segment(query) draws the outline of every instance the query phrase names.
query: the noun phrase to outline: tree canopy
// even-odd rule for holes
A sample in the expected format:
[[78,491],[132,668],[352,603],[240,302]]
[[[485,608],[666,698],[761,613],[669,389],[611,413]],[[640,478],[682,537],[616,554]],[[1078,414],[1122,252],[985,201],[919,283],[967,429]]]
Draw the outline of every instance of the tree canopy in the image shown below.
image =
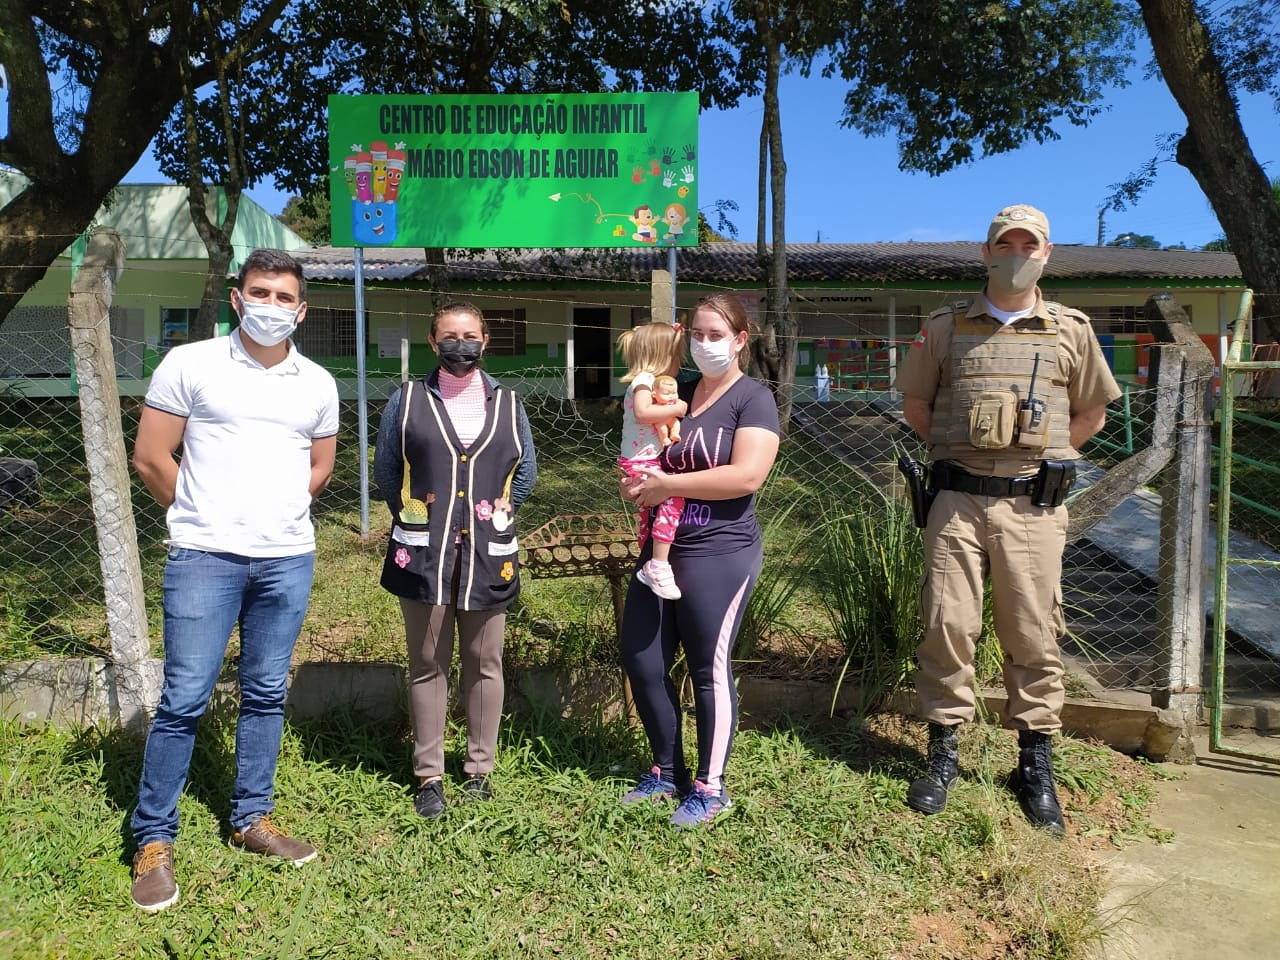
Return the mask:
[[1035,0],[1014,4],[991,3],[986,0],[721,0],[712,13],[715,27],[739,51],[736,81],[746,90],[763,90],[764,106],[760,142],[757,233],[759,270],[767,288],[762,334],[752,349],[759,372],[775,391],[784,423],[789,411],[797,332],[786,287],[784,109],[778,98],[778,76],[794,70],[807,77],[815,67],[848,83],[842,124],[873,136],[897,134],[901,168],[937,174],[974,159],[1015,149],[1029,140],[1057,139],[1057,124],[1084,125],[1104,109],[1102,97],[1106,86],[1122,86],[1135,23],[1131,8],[1109,0]]
[[331,234],[330,201],[327,193],[304,198],[294,196],[288,200],[284,209],[277,217],[284,225],[312,244],[324,245],[329,243]]
[[194,82],[203,85],[215,76],[211,44],[217,24],[226,27],[222,42],[236,54],[251,57],[288,0],[97,0],[73,4],[60,0],[29,0],[23,4],[0,2],[0,58],[10,79],[9,126],[0,143],[0,164],[22,173],[30,183],[0,213],[0,317],[1,322],[26,291],[43,277],[49,265],[89,224],[101,203],[143,154],[181,95],[180,71],[189,68]]
[[246,69],[241,81],[245,102],[255,105],[248,121],[249,165],[257,178],[272,178],[277,188],[304,198],[328,190],[327,97],[331,94],[533,93],[680,90],[699,90],[703,107],[735,105],[743,90],[734,81],[732,50],[706,36],[702,5],[694,0],[530,0],[487,5],[441,0],[389,0],[375,5],[363,0],[295,0],[275,29],[280,40]]
[[[1008,5],[972,0],[698,0],[521,0],[485,5],[442,0],[392,0],[380,5],[348,0],[32,0],[0,3],[0,57],[10,86],[8,131],[0,141],[0,163],[26,175],[31,185],[0,211],[0,292],[0,319],[90,221],[97,207],[145,151],[182,96],[184,69],[196,89],[202,177],[225,180],[220,124],[209,87],[218,63],[236,63],[233,81],[241,101],[245,184],[267,179],[293,194],[312,197],[327,179],[325,100],[330,92],[527,92],[698,89],[705,107],[732,105],[784,71],[818,69],[847,83],[843,123],[867,135],[896,135],[901,167],[936,174],[984,156],[1059,137],[1062,124],[1084,125],[1103,109],[1106,88],[1123,85],[1138,14],[1151,38],[1158,69],[1189,121],[1186,132],[1170,137],[1165,155],[1190,169],[1213,206],[1257,300],[1256,313],[1267,336],[1280,333],[1280,207],[1240,125],[1235,99],[1242,93],[1264,93],[1280,103],[1280,0],[1232,0],[1210,7],[1187,0],[1032,0]],[[774,237],[785,252],[781,107],[774,98],[762,134],[761,193],[772,184]],[[185,131],[174,124],[159,138],[162,168],[175,177]],[[1155,161],[1121,188],[1117,205],[1137,196]]]
[[[702,5],[694,0],[522,0],[486,5],[438,0],[390,0],[381,4],[341,0],[105,0],[32,0],[24,4],[0,3],[0,57],[10,84],[10,127],[0,143],[0,164],[25,174],[31,184],[0,211],[0,262],[16,265],[0,271],[0,319],[90,223],[98,207],[158,135],[160,169],[182,183],[194,180],[187,162],[188,129],[178,105],[186,88],[199,91],[193,110],[200,150],[196,179],[223,183],[230,173],[228,156],[238,156],[244,185],[270,178],[279,188],[308,197],[327,182],[326,99],[329,93],[529,92],[698,89],[706,106],[736,103],[732,49],[705,36]],[[244,106],[230,129],[215,81],[219,66],[233,65],[234,99]],[[228,128],[242,139],[238,152],[226,149]]]
[[827,73],[840,76],[849,84],[842,123],[868,135],[897,134],[901,168],[937,175],[972,160],[1059,138],[1058,124],[1084,125],[1104,111],[1106,87],[1124,87],[1135,24],[1131,7],[1113,0],[1040,0],[1018,3],[991,3],[986,0],[870,0],[835,3],[831,9],[840,22]]
[[1106,245],[1116,247],[1146,249],[1161,249],[1161,244],[1154,236],[1127,232],[1119,235],[1109,241]]
[[1185,132],[1168,136],[1159,152],[1126,181],[1116,185],[1111,201],[1118,209],[1135,202],[1170,157],[1191,173],[1210,203],[1224,231],[1223,245],[1235,253],[1245,280],[1254,291],[1255,338],[1280,341],[1280,205],[1265,170],[1253,152],[1239,116],[1238,99],[1243,93],[1266,94],[1280,110],[1280,0],[1231,0],[1213,7],[1186,0],[1137,0],[1155,55],[1155,65],[1187,120]]

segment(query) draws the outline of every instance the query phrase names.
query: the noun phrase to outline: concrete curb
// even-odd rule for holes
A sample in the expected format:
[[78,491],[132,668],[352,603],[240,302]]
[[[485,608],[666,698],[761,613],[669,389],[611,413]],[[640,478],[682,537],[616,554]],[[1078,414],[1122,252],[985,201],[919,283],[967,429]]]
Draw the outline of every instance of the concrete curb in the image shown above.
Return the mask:
[[[67,726],[115,723],[119,716],[112,666],[105,660],[88,658],[12,663],[0,670],[0,714],[23,721]],[[299,665],[291,675],[286,710],[297,716],[317,716],[336,708],[354,709],[381,720],[407,715],[406,669],[399,664],[312,662]],[[1065,733],[1098,740],[1125,754],[1141,754],[1159,761],[1170,756],[1183,732],[1181,720],[1149,705],[1074,698],[1067,700],[1061,716]],[[612,671],[566,671],[546,670],[508,670],[509,701],[552,710],[565,717],[595,715],[611,720],[623,711],[620,677]],[[739,699],[744,724],[767,723],[789,716],[824,715],[857,709],[858,690],[824,681],[786,680],[741,675],[738,679]],[[912,692],[896,694],[888,706],[906,715],[917,715],[918,705]],[[989,713],[1000,717],[1007,700],[1001,691],[982,691]],[[160,676],[163,661],[151,660],[145,668]],[[234,681],[219,682],[219,692],[234,694]],[[1253,713],[1246,709],[1240,718],[1254,722]]]

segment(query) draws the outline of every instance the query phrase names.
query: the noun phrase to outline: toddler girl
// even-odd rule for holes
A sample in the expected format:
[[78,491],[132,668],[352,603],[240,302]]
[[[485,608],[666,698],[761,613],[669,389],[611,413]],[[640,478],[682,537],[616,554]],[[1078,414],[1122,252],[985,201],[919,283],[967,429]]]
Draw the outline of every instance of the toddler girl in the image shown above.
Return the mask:
[[[629,385],[623,404],[622,441],[618,464],[628,476],[636,476],[639,468],[659,469],[658,457],[664,446],[679,438],[678,419],[687,413],[687,403],[675,396],[674,379],[684,355],[683,327],[659,322],[651,322],[623,332],[618,339],[618,348],[629,370],[620,380]],[[652,558],[637,571],[637,578],[663,599],[679,599],[681,593],[675,582],[669,559],[670,550],[684,506],[684,497],[672,497],[658,505],[651,524],[649,508],[638,509],[638,536],[641,546],[651,534],[653,541]]]

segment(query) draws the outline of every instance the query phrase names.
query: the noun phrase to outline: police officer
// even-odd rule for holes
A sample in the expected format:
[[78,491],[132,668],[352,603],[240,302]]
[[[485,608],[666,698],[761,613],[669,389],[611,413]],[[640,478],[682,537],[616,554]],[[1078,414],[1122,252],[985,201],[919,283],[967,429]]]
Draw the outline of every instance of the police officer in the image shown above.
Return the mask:
[[1004,207],[992,220],[982,252],[988,279],[981,296],[942,307],[929,316],[905,357],[896,380],[906,421],[930,445],[930,489],[936,491],[924,532],[925,565],[920,604],[924,633],[918,652],[917,692],[929,735],[926,770],[908,787],[907,804],[926,815],[941,812],[958,774],[957,729],[975,715],[974,650],[982,628],[984,579],[990,573],[995,631],[1004,653],[1003,673],[1008,699],[1006,725],[1018,731],[1020,756],[1013,782],[1022,810],[1032,824],[1061,836],[1064,824],[1053,781],[1052,734],[1059,729],[1064,690],[1059,640],[1065,631],[1060,582],[1068,519],[1062,500],[1073,479],[1078,448],[1104,425],[1107,404],[1121,395],[1085,314],[1044,299],[1037,284],[1052,249],[1047,216],[1029,205]]

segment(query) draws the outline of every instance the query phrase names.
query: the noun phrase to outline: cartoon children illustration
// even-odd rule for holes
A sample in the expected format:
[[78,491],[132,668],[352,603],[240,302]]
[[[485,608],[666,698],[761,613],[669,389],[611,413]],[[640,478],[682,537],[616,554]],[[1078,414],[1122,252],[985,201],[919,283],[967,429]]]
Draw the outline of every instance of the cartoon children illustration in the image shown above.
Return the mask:
[[663,234],[663,240],[670,244],[678,243],[683,233],[685,226],[690,222],[690,218],[684,206],[679,203],[672,203],[667,206],[662,222],[666,222],[668,230]]
[[632,236],[634,240],[647,243],[656,243],[657,239],[655,227],[656,219],[652,208],[648,205],[640,205],[635,210],[633,216],[629,218],[636,228]]

